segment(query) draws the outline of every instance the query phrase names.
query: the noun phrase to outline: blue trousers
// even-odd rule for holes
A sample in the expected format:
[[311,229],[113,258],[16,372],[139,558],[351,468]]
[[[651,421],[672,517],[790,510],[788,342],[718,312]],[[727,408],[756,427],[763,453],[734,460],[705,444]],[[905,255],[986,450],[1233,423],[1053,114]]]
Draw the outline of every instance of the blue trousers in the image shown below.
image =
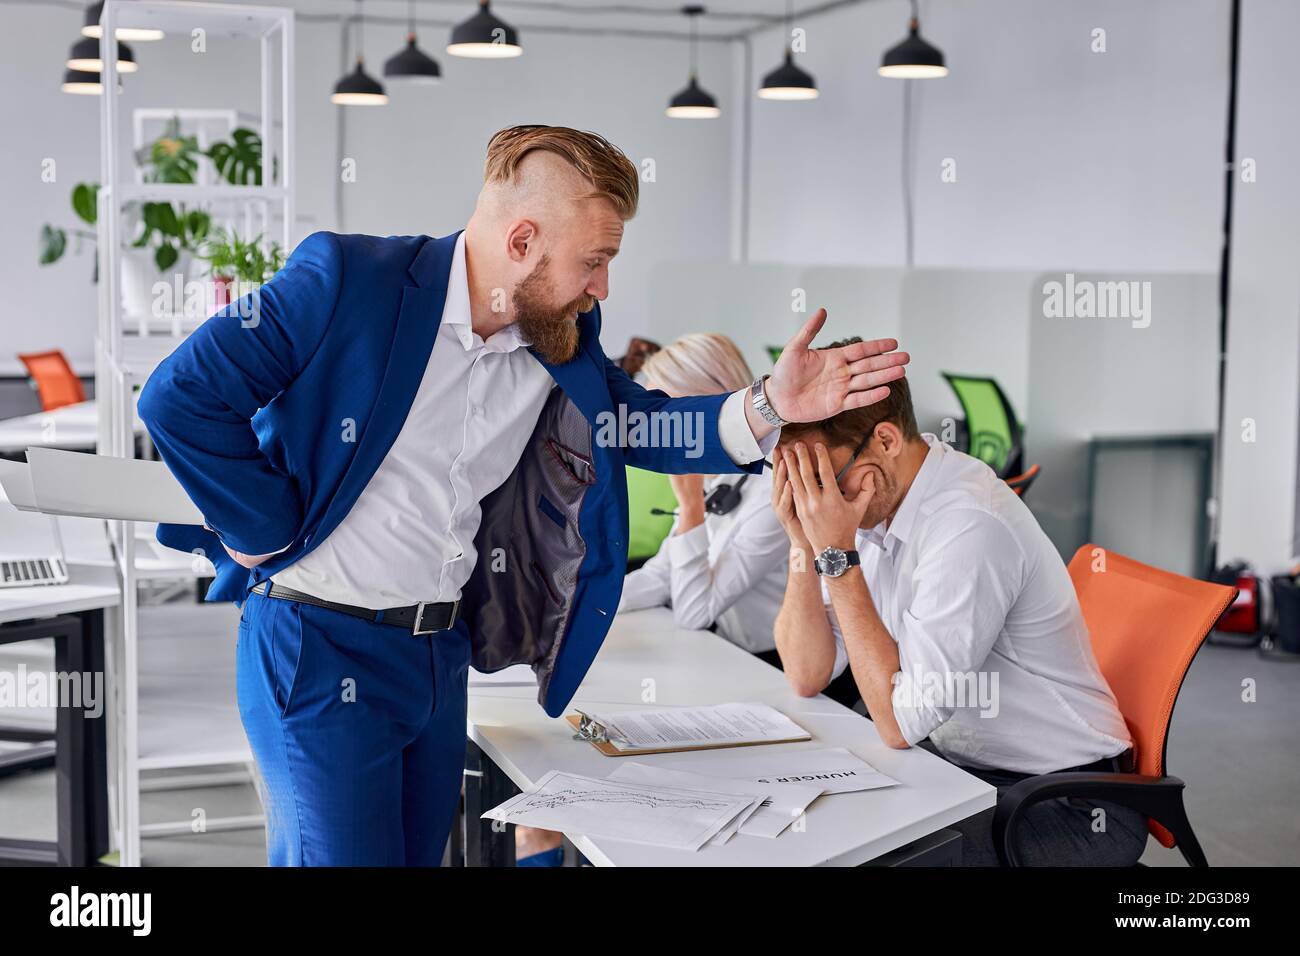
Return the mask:
[[439,866],[457,807],[463,776],[470,639],[464,623],[425,637],[315,606],[249,593],[243,606],[237,645],[237,695],[241,718],[266,788],[268,865],[277,866]]

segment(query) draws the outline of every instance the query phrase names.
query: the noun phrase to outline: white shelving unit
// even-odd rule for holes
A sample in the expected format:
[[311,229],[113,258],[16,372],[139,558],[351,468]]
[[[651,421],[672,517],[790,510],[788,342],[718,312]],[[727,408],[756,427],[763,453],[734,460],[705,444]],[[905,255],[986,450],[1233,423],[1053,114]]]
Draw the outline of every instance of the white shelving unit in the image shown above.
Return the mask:
[[[135,391],[189,330],[173,325],[170,334],[156,335],[127,321],[122,304],[122,269],[127,205],[146,201],[175,202],[216,210],[245,223],[260,222],[265,235],[278,223],[281,247],[290,251],[293,237],[293,133],[294,11],[286,8],[162,0],[106,0],[102,16],[103,35],[111,37],[119,27],[148,27],[191,39],[202,29],[207,41],[250,40],[260,44],[260,114],[256,121],[263,143],[261,186],[239,186],[203,181],[193,184],[144,183],[123,167],[121,147],[131,135],[116,95],[101,96],[101,188],[99,194],[99,321],[96,355],[96,389],[99,412],[99,453],[128,458],[136,453],[131,420]],[[142,788],[141,771],[252,763],[245,744],[233,743],[230,733],[205,734],[194,725],[177,746],[174,736],[165,748],[148,745],[157,738],[156,725],[141,731],[139,582],[155,576],[145,555],[138,563],[135,522],[108,522],[123,593],[122,605],[106,629],[106,663],[113,700],[110,748],[112,830],[122,866],[141,865],[141,834],[190,832],[189,822],[140,825],[140,790],[166,787],[168,782],[155,779]],[[106,91],[116,89],[118,69],[115,44],[104,44],[103,84]],[[191,606],[188,611],[196,634],[211,626],[214,608]],[[207,821],[208,830],[261,824],[259,817]],[[165,678],[172,682],[185,680],[185,667]],[[183,785],[194,786],[199,777],[186,774]],[[230,783],[230,773],[216,775],[215,782]],[[184,706],[185,696],[172,695],[175,706]],[[186,643],[198,654],[203,641]],[[202,690],[201,671],[194,688]],[[157,108],[156,114],[176,112]]]

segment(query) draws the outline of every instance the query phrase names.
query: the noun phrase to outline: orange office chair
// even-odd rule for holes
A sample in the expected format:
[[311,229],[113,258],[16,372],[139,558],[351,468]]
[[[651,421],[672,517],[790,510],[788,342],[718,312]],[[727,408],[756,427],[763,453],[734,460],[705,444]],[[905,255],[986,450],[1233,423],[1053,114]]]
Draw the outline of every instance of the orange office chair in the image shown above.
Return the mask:
[[86,401],[83,385],[60,350],[39,353],[19,354],[18,358],[25,366],[31,379],[35,382],[44,412],[64,406]]
[[1189,666],[1214,623],[1236,596],[1236,588],[1195,580],[1148,566],[1088,543],[1076,552],[1069,569],[1100,667],[1116,697],[1134,742],[1135,773],[1068,772],[1044,774],[1023,780],[1010,788],[999,802],[993,819],[993,839],[1001,864],[1014,866],[1018,861],[1012,837],[1022,813],[1038,801],[1070,796],[1118,803],[1147,814],[1149,830],[1165,848],[1178,847],[1190,866],[1209,865],[1191,828],[1183,803],[1184,781],[1165,774],[1167,735],[1174,704]]
[[1019,496],[1023,498],[1029,488],[1040,472],[1040,465],[1035,464],[1022,474],[1014,477],[1009,477],[1005,479],[1006,484]]

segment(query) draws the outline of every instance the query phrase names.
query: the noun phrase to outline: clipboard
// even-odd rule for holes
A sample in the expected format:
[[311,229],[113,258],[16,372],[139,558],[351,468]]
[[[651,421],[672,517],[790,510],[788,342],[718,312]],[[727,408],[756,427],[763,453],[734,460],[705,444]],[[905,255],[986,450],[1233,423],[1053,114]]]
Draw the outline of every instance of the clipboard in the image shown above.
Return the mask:
[[812,735],[805,730],[802,736],[778,739],[729,743],[712,743],[669,747],[620,749],[609,740],[606,728],[601,722],[581,711],[566,716],[565,720],[576,730],[572,739],[587,741],[603,755],[612,757],[690,752],[703,750],[726,749],[750,746],[764,746],[774,744],[812,741]]

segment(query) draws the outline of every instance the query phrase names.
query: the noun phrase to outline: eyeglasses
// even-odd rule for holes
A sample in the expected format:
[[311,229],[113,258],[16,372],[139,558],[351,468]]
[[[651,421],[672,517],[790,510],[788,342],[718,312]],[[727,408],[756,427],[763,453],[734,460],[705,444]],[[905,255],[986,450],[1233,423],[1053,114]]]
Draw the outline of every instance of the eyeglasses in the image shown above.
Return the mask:
[[835,474],[835,481],[837,485],[853,465],[856,459],[865,447],[869,441],[870,435],[863,437],[852,453],[848,462]]
[[[868,443],[870,439],[870,434],[863,437],[853,451],[848,461],[836,474],[834,479],[837,485],[854,464],[856,460]],[[770,459],[763,459],[763,466],[774,470],[775,466]]]

